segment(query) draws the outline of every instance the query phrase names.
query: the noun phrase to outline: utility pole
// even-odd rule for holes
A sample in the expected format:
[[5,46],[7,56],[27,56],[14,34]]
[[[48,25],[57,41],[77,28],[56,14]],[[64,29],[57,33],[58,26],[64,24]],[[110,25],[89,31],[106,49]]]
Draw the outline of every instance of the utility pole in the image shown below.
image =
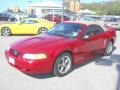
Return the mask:
[[65,21],[64,20],[64,0],[62,0],[62,13],[61,22]]

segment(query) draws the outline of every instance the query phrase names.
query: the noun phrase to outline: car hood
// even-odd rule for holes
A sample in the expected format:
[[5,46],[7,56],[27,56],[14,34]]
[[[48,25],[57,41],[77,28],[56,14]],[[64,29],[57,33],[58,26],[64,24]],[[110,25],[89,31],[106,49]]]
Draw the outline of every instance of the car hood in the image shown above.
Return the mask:
[[18,41],[12,44],[11,47],[12,48],[19,51],[26,52],[36,52],[42,48],[48,47],[49,45],[57,43],[61,41],[66,40],[66,38],[65,37],[53,36],[45,34],[39,36],[37,36],[30,38]]

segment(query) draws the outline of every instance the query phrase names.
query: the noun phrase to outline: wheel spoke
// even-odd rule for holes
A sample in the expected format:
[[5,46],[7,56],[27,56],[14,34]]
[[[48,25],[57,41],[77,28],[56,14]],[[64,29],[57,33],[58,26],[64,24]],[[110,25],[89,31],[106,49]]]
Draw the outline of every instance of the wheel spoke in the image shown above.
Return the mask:
[[63,66],[63,64],[59,64],[58,67],[58,68]]
[[60,69],[61,72],[64,72],[65,70],[65,66],[61,66]]
[[69,63],[68,59],[67,61],[66,59],[64,62],[65,65],[68,65]]

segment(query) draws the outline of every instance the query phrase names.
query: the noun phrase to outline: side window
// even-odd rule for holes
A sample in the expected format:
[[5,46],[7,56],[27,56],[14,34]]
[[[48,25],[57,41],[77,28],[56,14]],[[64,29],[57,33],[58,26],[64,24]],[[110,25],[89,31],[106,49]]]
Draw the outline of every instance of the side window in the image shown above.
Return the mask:
[[94,35],[99,34],[103,32],[103,29],[98,25],[89,25],[86,30],[85,33],[85,35],[93,36]]
[[99,33],[100,33],[104,32],[103,28],[101,26],[97,25],[94,27],[96,27]]
[[29,24],[35,24],[39,22],[35,20],[29,20]]
[[21,24],[29,24],[29,20],[23,20],[25,21],[21,21]]
[[93,34],[93,29],[95,29],[91,26],[88,26],[84,34],[85,35],[92,36]]
[[35,24],[39,22],[35,20],[34,20],[25,20],[20,23],[22,24]]

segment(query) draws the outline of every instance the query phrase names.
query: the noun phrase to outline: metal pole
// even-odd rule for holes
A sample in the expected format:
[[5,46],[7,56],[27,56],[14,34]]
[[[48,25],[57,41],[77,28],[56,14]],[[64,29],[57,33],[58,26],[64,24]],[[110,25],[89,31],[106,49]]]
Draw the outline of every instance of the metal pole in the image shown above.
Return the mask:
[[55,19],[54,21],[55,17],[55,10],[53,9],[52,13],[53,17],[52,15],[52,20],[54,23]]
[[65,21],[64,20],[64,0],[62,0],[62,11],[61,22]]

